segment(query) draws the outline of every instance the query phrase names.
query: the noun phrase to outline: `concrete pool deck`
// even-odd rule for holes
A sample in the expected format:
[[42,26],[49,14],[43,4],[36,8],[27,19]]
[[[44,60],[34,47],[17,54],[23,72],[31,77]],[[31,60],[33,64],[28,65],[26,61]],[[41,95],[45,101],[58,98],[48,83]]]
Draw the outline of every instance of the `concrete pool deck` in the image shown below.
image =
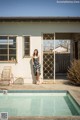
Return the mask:
[[[56,83],[54,84],[50,82],[49,84],[46,84],[46,82],[43,84],[38,85],[34,84],[29,84],[21,85],[17,84],[15,85],[13,84],[9,86],[0,86],[0,90],[6,90],[4,89],[11,90],[68,90],[73,97],[80,106],[80,86],[75,86],[69,83],[69,81],[56,81]],[[9,120],[80,120],[80,116],[74,116],[70,117],[72,116],[59,117],[55,116],[57,117],[19,117],[9,118]]]

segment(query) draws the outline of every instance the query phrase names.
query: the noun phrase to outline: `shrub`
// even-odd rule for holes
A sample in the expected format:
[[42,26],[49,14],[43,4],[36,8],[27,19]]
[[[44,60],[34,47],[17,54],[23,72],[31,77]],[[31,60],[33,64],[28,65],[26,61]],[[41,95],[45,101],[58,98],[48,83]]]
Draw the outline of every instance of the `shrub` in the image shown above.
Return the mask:
[[71,65],[68,70],[67,76],[68,78],[71,82],[72,83],[76,85],[80,85],[80,60],[74,60],[71,64]]

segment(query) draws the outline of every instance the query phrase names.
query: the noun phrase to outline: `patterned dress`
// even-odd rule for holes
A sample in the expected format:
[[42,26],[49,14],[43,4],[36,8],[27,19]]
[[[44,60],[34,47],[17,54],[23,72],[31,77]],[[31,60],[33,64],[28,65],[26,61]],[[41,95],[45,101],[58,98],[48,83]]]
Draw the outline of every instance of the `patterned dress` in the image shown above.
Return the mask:
[[41,73],[40,69],[41,71],[41,66],[39,62],[39,57],[35,58],[33,58],[34,65],[33,66],[34,75],[37,76],[37,72],[39,72],[39,76]]

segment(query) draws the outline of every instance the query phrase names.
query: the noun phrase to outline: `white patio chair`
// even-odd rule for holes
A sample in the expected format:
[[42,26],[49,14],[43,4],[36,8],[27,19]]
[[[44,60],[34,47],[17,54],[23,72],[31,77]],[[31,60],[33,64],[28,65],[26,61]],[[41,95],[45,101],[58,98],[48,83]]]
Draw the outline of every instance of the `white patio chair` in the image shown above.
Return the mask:
[[10,83],[12,83],[13,76],[12,71],[10,66],[5,66],[2,71],[0,80],[0,84],[3,85],[10,85]]

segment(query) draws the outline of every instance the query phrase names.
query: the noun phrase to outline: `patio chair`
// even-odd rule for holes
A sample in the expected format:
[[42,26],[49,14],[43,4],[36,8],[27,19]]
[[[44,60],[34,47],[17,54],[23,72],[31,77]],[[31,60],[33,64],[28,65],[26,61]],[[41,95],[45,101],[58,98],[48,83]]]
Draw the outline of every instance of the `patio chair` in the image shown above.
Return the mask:
[[0,85],[10,85],[11,81],[12,83],[13,74],[12,76],[12,71],[10,66],[5,66],[2,71],[0,81]]

